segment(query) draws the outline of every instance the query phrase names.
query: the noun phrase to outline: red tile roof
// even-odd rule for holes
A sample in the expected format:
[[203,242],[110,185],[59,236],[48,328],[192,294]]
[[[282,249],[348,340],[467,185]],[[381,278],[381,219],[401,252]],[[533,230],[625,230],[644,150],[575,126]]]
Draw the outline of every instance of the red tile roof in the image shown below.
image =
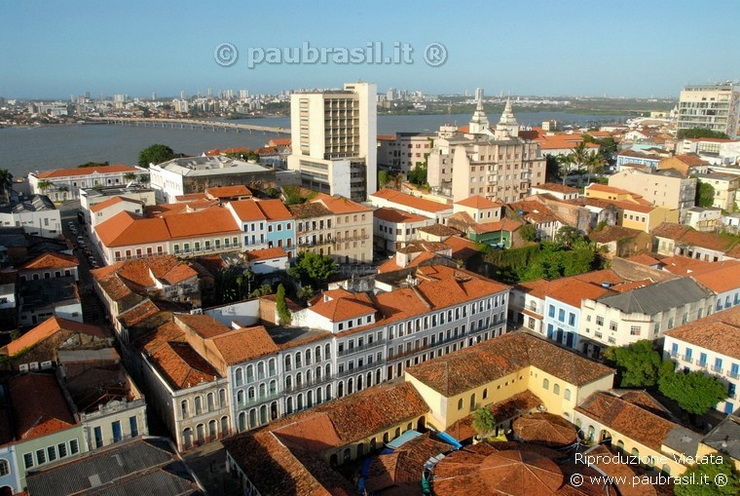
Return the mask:
[[361,301],[354,296],[352,298],[342,297],[326,301],[322,301],[310,307],[311,311],[329,319],[332,322],[338,322],[370,315],[373,315],[376,311],[375,307],[369,302],[365,301]]
[[135,204],[143,206],[143,202],[138,200],[128,198],[119,196],[116,196],[92,206],[88,209],[92,212],[98,212],[104,209],[117,204],[124,202]]
[[148,358],[164,376],[174,389],[183,389],[193,387],[205,382],[210,382],[221,377],[219,372],[206,360],[197,353],[186,341],[184,332],[175,322],[168,322],[146,337],[142,344],[142,349]]
[[409,368],[406,372],[424,384],[446,397],[458,395],[530,366],[536,367],[573,385],[582,386],[601,378],[613,375],[615,370],[600,364],[589,360],[532,335],[516,332],[501,336],[472,347]]
[[565,447],[574,444],[577,439],[577,431],[576,427],[563,417],[549,413],[543,412],[534,412],[518,418],[512,423],[512,428],[516,436],[522,441],[555,448]]
[[78,260],[75,256],[51,252],[53,253],[45,253],[24,264],[19,268],[22,270],[32,270],[76,268],[79,264]]
[[55,433],[62,430],[74,427],[76,423],[58,380],[54,374],[30,373],[11,378],[8,382],[8,387],[14,415],[16,439],[20,441],[26,441]]
[[740,261],[732,260],[712,263],[695,271],[689,275],[699,283],[718,294],[736,289],[740,287]]
[[[497,423],[512,419],[535,410],[543,404],[541,399],[529,390],[523,392],[515,395],[487,406],[486,408],[491,410]],[[472,426],[474,414],[470,414],[452,424],[445,432],[451,435],[457,440],[462,441],[469,439],[476,435],[477,431]]]
[[452,253],[451,257],[455,260],[466,260],[481,252],[481,246],[469,240],[456,236],[451,236],[442,243],[452,248]]
[[512,202],[508,206],[519,215],[528,220],[538,224],[548,222],[561,222],[558,216],[547,207],[541,203],[534,201],[523,200],[525,201]]
[[332,196],[321,193],[311,202],[314,203],[318,202],[322,204],[330,211],[335,214],[342,214],[360,212],[367,212],[372,210],[372,209],[354,201],[338,195]]
[[412,223],[428,221],[428,217],[418,215],[409,213],[393,208],[382,207],[373,212],[374,217],[381,220],[392,223]]
[[269,260],[277,258],[287,258],[288,254],[280,247],[271,248],[246,252],[247,259],[251,262],[256,261],[265,260]]
[[175,322],[180,324],[189,329],[203,339],[209,339],[230,332],[231,329],[218,321],[209,315],[201,314],[179,314],[175,316]]
[[479,195],[475,195],[461,201],[456,202],[457,206],[458,205],[469,207],[477,209],[481,209],[500,208],[504,204],[490,200]]
[[216,348],[227,365],[234,365],[278,352],[278,348],[273,340],[266,330],[264,326],[257,326],[253,327],[229,331],[209,338],[213,343]]
[[532,186],[532,188],[568,194],[578,193],[579,190],[575,188],[555,183],[544,183],[536,186]]
[[234,185],[230,186],[213,187],[205,189],[205,195],[210,196],[214,198],[225,198],[245,196],[251,196],[252,192],[244,185]]
[[12,341],[5,346],[4,350],[7,351],[7,355],[12,356],[28,348],[31,348],[36,345],[56,334],[63,331],[75,334],[79,333],[94,336],[102,339],[110,337],[99,327],[70,320],[54,316],[49,318],[21,336],[17,339]]
[[133,283],[141,289],[156,287],[155,277],[170,284],[177,284],[198,275],[197,271],[173,255],[163,255],[159,256],[128,260],[90,271],[97,281],[104,281],[115,274],[126,281]]
[[504,231],[507,232],[514,232],[524,225],[520,222],[515,220],[505,218],[499,221],[483,223],[474,223],[469,227],[477,234],[481,234]]
[[715,313],[709,316],[665,332],[666,335],[715,352],[727,356],[740,360],[740,305],[735,307]]
[[106,166],[65,169],[60,169],[44,172],[40,172],[35,175],[40,179],[51,179],[75,176],[84,176],[96,174],[126,173],[131,172],[137,173],[141,172],[138,168],[126,165],[110,165]]
[[445,204],[421,198],[415,197],[411,195],[387,188],[379,190],[371,195],[370,196],[408,207],[432,213],[437,213],[453,209],[452,206]]
[[273,199],[271,200],[262,200],[256,203],[257,205],[264,214],[267,220],[274,221],[293,219],[293,216],[283,203],[277,199]]

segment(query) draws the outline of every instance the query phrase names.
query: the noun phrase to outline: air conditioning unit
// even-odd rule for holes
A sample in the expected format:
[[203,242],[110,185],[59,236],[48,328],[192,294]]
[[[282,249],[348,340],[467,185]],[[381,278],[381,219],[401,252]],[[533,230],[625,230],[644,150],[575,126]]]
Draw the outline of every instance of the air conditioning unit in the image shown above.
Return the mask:
[[202,308],[195,308],[190,310],[190,314],[193,315],[202,315],[203,313],[203,312]]

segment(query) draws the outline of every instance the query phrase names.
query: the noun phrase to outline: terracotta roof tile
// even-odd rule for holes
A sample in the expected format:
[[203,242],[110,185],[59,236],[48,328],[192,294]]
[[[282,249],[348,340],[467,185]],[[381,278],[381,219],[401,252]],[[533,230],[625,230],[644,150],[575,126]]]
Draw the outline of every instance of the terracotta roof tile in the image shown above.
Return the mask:
[[373,212],[374,217],[387,222],[396,223],[411,223],[428,221],[429,218],[414,214],[409,213],[393,208],[382,207]]
[[104,330],[99,327],[70,320],[54,316],[49,318],[21,336],[17,339],[10,342],[4,348],[9,356],[12,356],[27,348],[30,348],[58,333],[64,331],[75,334],[79,333],[94,336],[98,338],[105,338],[109,337]]
[[505,218],[499,221],[483,223],[473,223],[470,227],[475,233],[480,234],[503,231],[508,232],[514,232],[524,225],[520,222],[515,220]]
[[376,310],[371,303],[362,301],[355,298],[339,297],[341,298],[332,299],[328,301],[322,301],[310,307],[311,311],[329,319],[332,322],[338,322],[350,319],[368,316],[374,314]]
[[233,365],[241,363],[278,352],[278,348],[271,337],[263,326],[257,326],[253,327],[229,331],[210,338],[223,358],[225,363],[229,365]]
[[688,274],[694,279],[704,286],[718,294],[726,292],[740,287],[740,261],[734,260],[730,261],[726,261],[710,263],[706,266],[693,270],[695,272]]
[[227,198],[243,196],[251,196],[252,192],[244,185],[235,185],[231,186],[212,187],[205,190],[205,195],[215,198]]
[[231,329],[218,321],[209,315],[202,314],[179,314],[175,316],[175,321],[181,324],[199,336],[204,339],[209,339],[230,332]]
[[176,389],[184,389],[221,378],[219,372],[206,360],[197,353],[186,341],[184,332],[175,322],[168,322],[146,337],[141,344],[141,348],[145,353],[150,361],[162,372],[172,387]]
[[430,234],[436,236],[444,237],[449,236],[455,236],[461,234],[459,230],[447,225],[437,223],[431,225],[418,228],[419,231]]
[[458,205],[469,207],[477,209],[483,209],[498,208],[503,207],[504,204],[490,200],[479,195],[475,195],[455,203]]
[[391,189],[385,188],[378,191],[369,196],[385,200],[400,205],[432,213],[437,213],[451,210],[453,206],[417,197]]
[[51,179],[74,176],[83,176],[96,174],[125,173],[132,172],[137,173],[142,172],[138,168],[126,165],[110,165],[106,166],[65,169],[60,169],[44,172],[40,172],[35,175],[40,179]]
[[709,316],[681,326],[665,332],[666,335],[686,342],[740,360],[740,305],[735,307],[715,313]]
[[25,441],[48,435],[66,429],[74,427],[76,423],[58,380],[54,374],[30,373],[11,378],[8,382],[8,387],[14,415],[16,436],[18,440]]
[[[520,415],[536,410],[539,406],[543,404],[540,398],[530,391],[528,390],[492,404],[486,407],[491,410],[497,422],[501,422],[518,417]],[[472,426],[474,415],[470,414],[452,424],[445,432],[451,435],[457,440],[462,441],[469,439],[476,435],[477,431]]]
[[117,318],[125,328],[129,328],[140,324],[161,312],[161,309],[153,302],[148,298],[125,311],[118,314]]
[[560,222],[559,217],[547,207],[541,203],[534,201],[525,201],[527,200],[507,204],[511,209],[519,215],[526,219],[535,223],[540,223],[557,221]]
[[75,268],[79,265],[79,261],[75,256],[58,253],[45,253],[32,260],[27,262],[20,267],[21,270],[31,270],[54,269]]
[[504,335],[480,344],[407,369],[407,373],[431,388],[447,397],[455,396],[527,367],[534,366],[571,384],[581,386],[614,373],[613,369],[579,356],[532,335],[517,332]]
[[323,204],[327,209],[335,214],[339,214],[367,212],[371,211],[372,209],[349,199],[338,195],[332,196],[320,193],[311,203],[319,202]]
[[293,216],[298,219],[334,215],[331,211],[325,207],[323,203],[317,202],[312,203],[308,201],[308,203],[289,205],[288,208]]
[[481,246],[469,240],[456,236],[451,236],[444,241],[444,244],[452,248],[452,258],[456,260],[466,260],[481,252]]
[[269,260],[277,258],[286,258],[288,255],[283,248],[279,247],[271,248],[246,252],[247,259],[251,262],[254,261],[265,260]]
[[95,213],[103,210],[111,206],[116,205],[120,203],[130,203],[142,206],[144,205],[142,201],[137,200],[123,197],[119,196],[116,196],[109,199],[94,205],[89,208],[90,211]]
[[270,200],[263,200],[256,202],[258,207],[263,213],[266,219],[273,221],[294,219],[291,213],[281,201],[276,199]]
[[579,191],[578,189],[560,184],[554,183],[545,183],[538,185],[533,187],[533,188],[561,193],[569,194],[578,193]]

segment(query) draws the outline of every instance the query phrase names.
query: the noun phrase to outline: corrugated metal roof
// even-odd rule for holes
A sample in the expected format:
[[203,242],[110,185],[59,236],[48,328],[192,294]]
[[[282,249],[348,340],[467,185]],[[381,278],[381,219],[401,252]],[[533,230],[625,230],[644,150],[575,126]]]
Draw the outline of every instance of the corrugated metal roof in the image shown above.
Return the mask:
[[598,301],[610,307],[618,309],[625,313],[640,313],[648,315],[652,315],[698,301],[711,295],[709,291],[702,288],[690,278],[679,278],[647,286],[623,293],[601,297]]

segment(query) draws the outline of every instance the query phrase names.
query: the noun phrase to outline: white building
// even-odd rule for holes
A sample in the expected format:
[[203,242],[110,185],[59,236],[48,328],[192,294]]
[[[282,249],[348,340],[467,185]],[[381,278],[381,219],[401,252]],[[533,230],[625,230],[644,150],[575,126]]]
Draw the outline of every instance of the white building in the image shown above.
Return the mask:
[[382,249],[395,252],[397,243],[405,244],[417,238],[417,229],[435,224],[435,220],[424,216],[409,213],[396,209],[384,207],[378,209],[373,212],[374,221],[373,236],[373,241],[376,246]]
[[60,212],[50,200],[48,196],[35,194],[28,200],[10,204],[0,205],[0,225],[7,226],[23,227],[23,229],[26,234],[49,238],[57,238],[62,234],[61,217]]
[[729,414],[735,412],[740,406],[738,399],[738,388],[740,384],[740,349],[737,345],[740,341],[740,308],[734,308],[666,332],[663,347],[663,358],[675,361],[678,369],[705,371],[709,375],[717,377],[727,385],[728,398],[714,406],[718,411]]
[[345,83],[343,90],[330,90],[319,92],[293,93],[291,97],[292,154],[288,158],[288,169],[300,171],[302,186],[331,195],[340,195],[354,200],[363,201],[377,189],[377,130],[376,85],[371,83]]
[[705,128],[727,134],[731,138],[738,138],[740,131],[740,86],[730,82],[707,85],[693,85],[685,87],[680,94],[678,109],[678,129]]
[[120,165],[109,165],[105,166],[66,169],[60,169],[42,172],[33,172],[28,175],[29,185],[33,194],[46,194],[54,201],[62,201],[79,198],[80,189],[85,188],[121,186],[135,180],[139,180],[147,175],[147,169],[138,166]]

